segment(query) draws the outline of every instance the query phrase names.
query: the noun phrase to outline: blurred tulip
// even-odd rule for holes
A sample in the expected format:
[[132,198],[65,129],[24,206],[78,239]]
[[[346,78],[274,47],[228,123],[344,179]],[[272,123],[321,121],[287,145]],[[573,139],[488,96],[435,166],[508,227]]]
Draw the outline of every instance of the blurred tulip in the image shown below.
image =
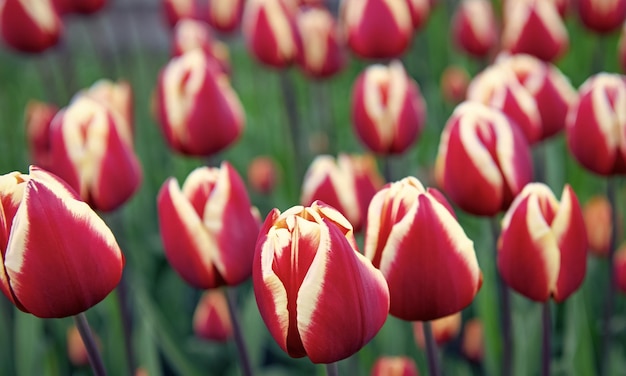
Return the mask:
[[[453,340],[458,334],[461,328],[462,316],[461,310],[459,312],[434,320],[430,323],[432,324],[433,337],[437,345],[441,346]],[[416,342],[420,349],[426,349],[426,342],[423,327],[423,321],[417,321],[413,323],[413,331]]]
[[208,16],[207,21],[212,28],[221,32],[228,33],[234,32],[239,26],[241,22],[244,6],[244,0],[208,0]]
[[569,9],[570,5],[570,0],[551,0],[554,4],[556,7],[558,12],[561,17],[565,17]]
[[116,82],[106,79],[100,79],[89,88],[83,91],[79,92],[79,95],[85,95],[109,107],[111,110],[119,113],[125,121],[130,131],[131,139],[134,134],[134,116],[133,93],[131,85],[128,81],[122,80]]
[[352,88],[351,112],[354,129],[361,140],[371,151],[381,154],[401,154],[411,147],[419,136],[425,124],[426,114],[426,105],[418,85],[405,71],[401,61],[394,60],[387,66],[377,64],[369,67],[358,76]]
[[275,160],[268,156],[261,156],[253,159],[248,166],[247,176],[250,187],[255,191],[262,194],[269,194],[274,190],[278,177],[278,170]]
[[551,296],[558,302],[562,302],[581,286],[586,270],[588,245],[584,222],[579,202],[572,188],[568,184],[564,188],[560,203],[556,198],[548,186],[542,183],[529,183],[516,198],[502,220],[502,229],[498,244],[497,266],[502,279],[514,290],[532,300],[546,302]]
[[376,194],[369,205],[365,238],[365,256],[372,261],[373,265],[381,270],[389,285],[390,295],[390,313],[400,319],[414,321],[427,321],[437,319],[459,311],[471,303],[482,283],[482,274],[478,266],[472,240],[468,238],[457,221],[449,204],[440,192],[430,188],[426,190],[418,180],[412,177],[408,177],[400,181],[388,184]]
[[37,165],[42,168],[49,169],[51,161],[50,127],[52,120],[58,111],[58,107],[54,105],[32,100],[27,103],[25,112],[26,134],[32,163]]
[[443,97],[447,101],[454,104],[457,104],[465,100],[466,96],[466,92],[470,81],[469,75],[465,69],[454,65],[450,65],[443,72],[440,85]]
[[162,0],[162,9],[167,23],[170,28],[173,28],[180,20],[190,18],[198,18],[199,14],[198,15],[199,11],[195,0]]
[[626,80],[624,76],[615,74],[601,73],[587,79],[579,89],[579,100],[570,107],[567,119],[567,141],[570,151],[578,162],[587,169],[599,175],[626,174],[626,139],[624,135],[626,130]]
[[103,9],[107,5],[107,0],[64,0],[66,4],[65,12],[74,13],[84,14],[86,15],[95,13]]
[[457,107],[446,124],[442,134],[435,166],[435,176],[438,184],[459,207],[472,214],[490,216],[507,209],[514,198],[532,178],[532,161],[529,147],[521,131],[500,111],[476,102],[464,102]]
[[21,310],[41,318],[58,318],[76,315],[88,309],[101,301],[116,287],[121,278],[124,258],[112,232],[90,207],[81,201],[75,192],[57,177],[36,167],[31,167],[29,175],[15,172],[0,176],[0,260],[4,264],[0,271],[0,288],[7,298]]
[[[88,353],[82,338],[78,329],[74,324],[68,328],[66,336],[68,357],[72,365],[77,367],[89,365]],[[98,348],[101,348],[101,344],[100,340],[96,335],[95,340]]]
[[299,50],[297,61],[305,74],[315,78],[322,78],[331,76],[337,73],[345,66],[346,60],[345,53],[339,43],[338,32],[336,22],[331,13],[327,10],[323,8],[308,8],[299,13],[296,19],[296,23],[301,40],[302,46]]
[[410,11],[413,28],[416,30],[422,28],[427,20],[431,9],[431,5],[429,0],[406,0]]
[[420,376],[414,360],[408,357],[392,356],[383,356],[378,358],[374,364],[371,372],[371,376]]
[[160,231],[167,259],[177,273],[191,286],[201,289],[215,288],[226,285],[232,286],[241,283],[251,275],[254,246],[259,229],[259,224],[252,212],[251,204],[242,179],[228,162],[223,162],[220,168],[200,167],[191,172],[183,184],[182,190],[175,178],[169,178],[162,186],[158,195],[157,202]]
[[341,154],[335,159],[328,155],[320,155],[314,159],[306,173],[302,187],[301,204],[305,206],[311,205],[315,200],[320,200],[333,207],[345,216],[353,226],[355,232],[359,232],[365,221],[368,206],[373,196],[384,184],[383,179],[379,173],[375,159],[371,156],[365,155],[361,156]]
[[350,223],[336,210],[317,200],[309,207],[296,206],[282,213],[275,209],[267,216],[257,242],[253,265],[254,290],[260,313],[271,334],[281,348],[293,358],[308,356],[313,363],[331,363],[348,357],[355,353],[373,338],[385,322],[389,307],[389,292],[384,277],[369,261],[359,253]]
[[173,46],[173,56],[178,57],[191,50],[198,49],[205,53],[209,60],[214,60],[225,74],[230,73],[230,58],[227,45],[214,38],[209,27],[205,22],[189,19],[183,19],[177,23],[174,29]]
[[461,351],[466,358],[473,362],[477,363],[481,362],[484,357],[484,335],[482,322],[477,317],[469,320],[464,324]]
[[185,155],[206,156],[214,154],[229,146],[237,140],[243,131],[245,115],[237,94],[230,85],[228,78],[213,61],[209,60],[200,50],[195,49],[173,59],[161,70],[158,81],[156,106],[159,122],[168,144],[171,148]]
[[622,244],[617,250],[615,254],[614,267],[615,282],[617,287],[622,293],[626,293],[626,244]]
[[50,47],[56,45],[63,30],[63,26],[52,0],[39,0],[36,2],[29,0],[3,0],[0,4],[0,31],[5,42],[11,47],[21,52],[38,53],[43,51]]
[[463,51],[471,55],[479,57],[485,57],[493,50],[497,43],[498,33],[495,17],[491,1],[485,0],[463,0],[457,7],[452,20],[452,33],[455,44]]
[[195,335],[200,338],[213,341],[224,342],[228,340],[233,335],[233,330],[228,309],[228,305],[223,291],[219,290],[209,290],[204,292],[196,308],[193,319],[193,326]]
[[535,56],[544,61],[553,61],[560,57],[569,48],[569,41],[567,31],[554,3],[546,0],[517,0],[508,2],[504,9],[504,27],[502,35],[502,48],[514,54],[523,53]]
[[297,7],[286,0],[247,0],[244,9],[242,31],[248,49],[255,59],[264,64],[278,68],[286,67],[292,64],[296,59],[298,52],[299,38],[295,24]]
[[612,209],[608,199],[604,196],[594,196],[583,206],[583,214],[589,245],[589,251],[596,256],[601,257],[607,257],[609,254],[611,237],[613,226],[611,217],[612,215]]
[[406,51],[411,42],[413,31],[411,8],[406,0],[389,1],[385,0],[342,0],[340,14],[343,31],[347,44],[356,55],[363,58],[381,59],[398,57]]
[[584,26],[598,33],[610,33],[620,28],[626,19],[626,0],[577,0],[577,8],[580,19]]

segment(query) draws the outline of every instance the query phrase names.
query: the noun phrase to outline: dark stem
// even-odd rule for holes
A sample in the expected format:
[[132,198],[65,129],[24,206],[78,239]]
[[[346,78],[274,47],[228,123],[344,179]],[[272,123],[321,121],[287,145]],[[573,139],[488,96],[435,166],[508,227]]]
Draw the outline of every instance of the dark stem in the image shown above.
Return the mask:
[[[45,57],[41,55],[37,60],[37,66],[36,70],[38,75],[41,82],[43,92],[44,96],[46,102],[50,103],[54,103],[56,105],[63,104],[61,99],[62,95],[59,93],[57,84],[55,80],[54,74],[51,70],[50,64],[45,60],[49,60]],[[48,55],[51,53],[50,52],[44,53]]]
[[607,44],[608,38],[605,36],[599,34],[595,36],[596,42],[593,51],[592,64],[591,71],[592,69],[591,75],[596,74],[605,70],[605,58],[606,56],[605,49],[608,48]]
[[3,336],[7,339],[7,347],[4,349],[6,362],[2,371],[9,375],[15,374],[15,349],[13,345],[16,341],[15,334],[15,312],[13,304],[6,298],[0,295],[0,307],[1,311],[0,316],[4,321],[4,325],[2,325],[6,331]]
[[233,328],[236,345],[238,349],[242,370],[243,374],[246,376],[252,376],[253,373],[249,357],[243,336],[240,321],[238,315],[236,304],[236,292],[234,288],[227,288],[225,292],[231,321]]
[[294,153],[294,159],[296,175],[299,181],[303,178],[304,159],[304,150],[301,144],[301,129],[299,124],[299,120],[295,85],[289,71],[284,69],[279,72],[280,86],[284,102],[292,145]]
[[438,356],[437,350],[437,346],[434,339],[431,323],[430,321],[423,321],[423,329],[426,343],[427,361],[428,361],[429,373],[432,376],[440,376],[441,374]]
[[123,337],[129,375],[134,375],[136,367],[132,339],[133,326],[132,319],[132,308],[129,301],[128,274],[128,271],[124,272],[120,281],[117,287],[117,296],[120,309],[122,327],[123,329]]
[[383,176],[385,180],[386,184],[393,181],[393,169],[391,157],[392,156],[386,155],[382,157],[383,167]]
[[95,376],[104,376],[106,373],[101,356],[100,355],[96,343],[84,312],[74,316],[74,320],[82,339],[88,354],[89,361]]
[[542,376],[550,376],[551,356],[551,337],[552,333],[551,319],[550,304],[549,300],[542,304],[542,328],[543,332],[542,339]]
[[335,362],[331,363],[326,364],[326,372],[327,376],[339,376],[338,368],[338,364]]
[[70,48],[69,44],[65,41],[61,40],[54,52],[55,52],[56,58],[51,59],[52,64],[56,65],[57,70],[60,75],[65,96],[65,98],[62,103],[68,102],[78,90],[78,86],[76,72],[76,66],[72,50]]
[[546,146],[546,141],[534,145],[536,146],[533,148],[534,154],[533,153],[534,167],[534,174],[536,182],[542,182],[546,183],[546,172],[545,174],[546,166],[547,161],[546,156],[547,151],[546,150],[547,144]]
[[327,80],[312,81],[314,89],[314,94],[315,102],[314,107],[319,114],[320,123],[320,130],[324,133],[327,138],[328,144],[328,153],[335,156],[338,150],[337,143],[337,136],[334,121],[332,95],[332,90],[329,90],[329,84]]

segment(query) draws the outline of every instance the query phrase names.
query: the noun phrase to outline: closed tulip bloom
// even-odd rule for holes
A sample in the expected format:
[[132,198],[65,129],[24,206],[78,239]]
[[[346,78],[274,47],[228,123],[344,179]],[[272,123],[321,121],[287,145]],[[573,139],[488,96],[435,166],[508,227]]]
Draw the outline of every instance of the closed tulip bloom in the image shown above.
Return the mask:
[[248,166],[247,175],[248,182],[253,191],[266,195],[272,193],[279,179],[279,172],[277,164],[274,159],[268,156],[260,156],[253,159]]
[[195,49],[171,60],[160,73],[157,89],[157,116],[168,145],[176,151],[186,155],[205,156],[214,154],[226,148],[236,141],[243,131],[245,118],[244,111],[237,95],[231,86],[228,78],[218,66],[199,50]]
[[450,205],[439,191],[432,189],[425,189],[419,181],[411,176],[400,181],[388,184],[375,195],[370,204],[368,212],[364,254],[383,274],[388,282],[390,294],[390,313],[400,319],[412,321],[428,321],[444,317],[461,310],[471,303],[482,283],[482,274],[479,268],[474,250],[473,242],[467,237],[452,211]]
[[336,160],[331,156],[323,155],[316,157],[305,174],[301,198],[301,204],[305,206],[311,205],[315,200],[320,200],[335,208],[345,216],[353,226],[355,232],[359,232],[365,221],[368,206],[373,196],[383,185],[383,179],[379,174],[375,159],[371,156],[363,156],[340,154]]
[[502,35],[502,48],[514,54],[523,53],[529,54],[545,61],[553,61],[562,56],[569,46],[569,41],[567,31],[554,3],[544,0],[519,0],[508,2],[504,9],[504,27]]
[[408,357],[402,356],[384,356],[378,358],[374,364],[371,372],[371,376],[420,376],[414,360]]
[[4,264],[0,271],[0,288],[7,298],[21,310],[41,318],[58,318],[70,316],[83,312],[101,301],[116,287],[121,278],[124,258],[111,231],[90,207],[79,199],[76,193],[59,178],[36,167],[31,167],[29,174],[14,172],[0,176],[0,260]]
[[[431,326],[435,342],[440,346],[452,341],[459,333],[461,328],[462,316],[461,311],[432,321]],[[426,342],[423,327],[423,321],[417,321],[413,323],[413,330],[415,339],[417,344],[420,349],[426,349]]]
[[241,22],[244,6],[244,0],[208,0],[208,16],[207,21],[212,28],[221,32],[228,33],[234,32],[239,26]]
[[470,80],[469,75],[465,69],[457,66],[451,65],[444,70],[441,77],[441,81],[440,85],[443,98],[450,103],[457,104],[465,100],[467,90]]
[[65,11],[69,13],[73,13],[84,14],[86,15],[95,13],[103,9],[107,3],[107,0],[65,0],[67,7]]
[[345,66],[346,60],[345,52],[340,44],[336,22],[331,13],[326,8],[309,8],[300,12],[297,17],[296,22],[300,36],[302,45],[298,52],[297,62],[306,75],[316,78],[323,78],[331,76],[337,73]]
[[584,26],[593,31],[600,33],[609,33],[618,29],[623,25],[626,18],[626,0],[577,0],[577,8],[579,17]]
[[358,252],[351,225],[339,212],[317,200],[309,207],[295,206],[282,213],[275,209],[269,213],[259,235],[253,263],[253,286],[260,313],[271,334],[281,348],[293,358],[308,356],[313,363],[330,363],[349,357],[369,342],[381,328],[387,317],[389,306],[389,292],[384,277],[365,257]]
[[435,166],[435,174],[438,184],[459,207],[472,214],[490,216],[507,209],[514,198],[532,178],[532,161],[529,147],[524,136],[514,123],[500,111],[476,102],[464,102],[458,106],[446,124],[442,134]]
[[614,268],[615,282],[617,287],[622,293],[626,294],[626,244],[622,244],[617,250],[615,254],[615,258],[613,268]]
[[287,0],[248,0],[245,5],[242,23],[242,30],[246,45],[253,57],[263,64],[278,68],[287,67],[295,61],[298,53],[299,38],[295,24],[297,7]]
[[40,0],[36,2],[25,0],[5,0],[0,3],[0,31],[5,42],[12,48],[22,52],[35,53],[41,52],[52,46],[56,45],[63,30],[63,26],[52,0]]
[[429,0],[406,0],[410,11],[413,28],[416,30],[420,29],[424,25],[428,18],[431,9],[431,5]]
[[611,235],[613,230],[612,217],[612,210],[611,205],[605,196],[594,196],[583,206],[583,214],[589,245],[589,250],[594,256],[605,257],[609,255]]
[[228,340],[233,335],[233,330],[228,309],[226,298],[223,291],[219,290],[209,290],[204,292],[196,308],[193,318],[193,326],[195,335],[200,338],[213,341],[224,342]]
[[412,38],[413,28],[411,10],[406,0],[342,0],[340,12],[343,31],[347,44],[355,55],[364,58],[379,59],[399,57],[408,49]]
[[357,134],[362,142],[372,151],[379,154],[399,154],[404,152],[412,146],[419,136],[425,124],[426,114],[426,106],[418,85],[414,80],[409,77],[400,61],[393,61],[387,66],[377,64],[369,67],[357,77],[352,89],[351,112],[353,125]]
[[199,12],[197,5],[195,0],[162,0],[162,9],[167,25],[172,29],[180,20],[188,18],[198,18]]
[[564,187],[560,203],[556,198],[548,186],[542,183],[529,183],[516,198],[502,220],[502,229],[498,244],[497,266],[502,279],[515,291],[532,300],[544,302],[551,297],[558,302],[562,302],[580,287],[585,276],[587,259],[587,239],[583,217],[577,197],[569,184]]
[[50,167],[51,171],[63,179],[79,193],[80,197],[95,209],[105,211],[114,210],[129,199],[138,188],[142,179],[141,166],[133,148],[131,130],[119,113],[113,111],[103,104],[86,96],[79,96],[67,107],[59,112],[52,121],[50,132],[52,163]]
[[178,22],[174,28],[173,45],[173,56],[177,57],[195,49],[199,49],[206,54],[207,58],[216,62],[224,73],[230,73],[230,59],[227,45],[214,38],[209,26],[206,22],[190,19],[183,19]]
[[223,162],[220,168],[200,167],[191,172],[181,188],[175,178],[169,178],[160,189],[157,201],[160,231],[167,259],[178,274],[190,285],[200,289],[214,288],[226,285],[232,286],[241,283],[251,275],[254,247],[259,228],[258,220],[253,214],[251,204],[242,179],[229,163]]
[[122,80],[116,82],[106,79],[100,79],[87,89],[79,92],[79,95],[85,95],[105,105],[110,109],[120,114],[130,130],[130,136],[134,135],[134,103],[132,87],[128,81]]
[[58,106],[37,101],[29,101],[26,107],[25,113],[26,133],[32,163],[37,165],[45,169],[49,169],[51,162],[50,127],[52,120],[58,111]]
[[493,9],[491,2],[487,0],[463,0],[458,6],[452,20],[452,32],[455,43],[461,50],[471,55],[479,57],[485,57],[496,45],[498,36],[498,32]]
[[482,322],[479,318],[474,318],[469,320],[464,324],[461,348],[462,354],[468,359],[473,362],[478,363],[482,361],[484,357],[484,335]]

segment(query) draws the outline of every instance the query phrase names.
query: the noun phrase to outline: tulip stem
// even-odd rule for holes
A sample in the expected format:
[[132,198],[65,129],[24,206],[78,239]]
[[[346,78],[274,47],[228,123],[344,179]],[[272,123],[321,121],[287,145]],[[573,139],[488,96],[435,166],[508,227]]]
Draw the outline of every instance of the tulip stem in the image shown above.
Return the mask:
[[236,292],[234,288],[226,288],[226,297],[231,321],[233,328],[236,345],[238,349],[242,370],[243,376],[252,376],[253,373],[249,357],[243,336],[240,321],[238,315],[236,303]]
[[102,359],[99,352],[93,335],[84,312],[74,315],[74,320],[77,328],[80,334],[87,351],[89,361],[95,376],[105,376],[106,373]]
[[550,376],[551,356],[551,330],[552,332],[551,321],[550,302],[546,301],[542,306],[542,324],[543,328],[542,345],[542,376]]
[[391,158],[390,156],[384,156],[383,158],[382,156],[383,164],[383,175],[386,183],[389,183],[393,181],[393,168]]
[[132,316],[132,309],[129,303],[128,295],[129,291],[128,286],[128,269],[123,275],[117,287],[117,297],[118,299],[122,325],[123,329],[123,335],[125,350],[127,361],[127,366],[131,375],[135,372],[135,358],[133,349],[132,338],[133,327]]
[[326,372],[327,376],[339,376],[338,366],[337,362],[332,362],[334,363],[330,363],[326,364]]
[[304,162],[303,149],[301,143],[301,130],[299,124],[299,119],[297,107],[297,100],[295,86],[292,78],[290,75],[288,70],[282,70],[279,74],[280,82],[280,86],[284,102],[293,149],[296,175],[298,182],[303,176],[303,168]]
[[432,376],[440,376],[441,374],[439,362],[438,358],[437,347],[433,334],[431,323],[430,321],[423,321],[423,327],[426,344],[427,359],[429,368],[429,374]]

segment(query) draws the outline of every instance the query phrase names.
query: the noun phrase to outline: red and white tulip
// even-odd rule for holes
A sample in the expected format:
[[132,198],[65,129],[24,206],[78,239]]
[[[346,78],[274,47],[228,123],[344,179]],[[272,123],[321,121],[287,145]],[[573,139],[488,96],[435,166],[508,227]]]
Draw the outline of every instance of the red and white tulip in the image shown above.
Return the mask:
[[172,28],[181,20],[191,18],[191,19],[199,17],[199,12],[197,4],[195,0],[162,0],[162,10],[166,21],[168,26]]
[[453,39],[457,46],[463,51],[471,55],[479,57],[486,57],[494,48],[498,41],[498,31],[495,17],[491,1],[485,0],[463,0],[458,6],[452,20],[452,29]]
[[35,2],[30,0],[5,0],[0,3],[0,30],[3,40],[11,47],[19,51],[31,53],[38,53],[56,45],[63,31],[63,26],[54,4],[51,0],[39,0]]
[[228,306],[224,291],[215,289],[204,292],[196,308],[193,318],[193,324],[194,334],[200,338],[213,341],[224,342],[231,338],[233,334],[233,329]]
[[592,30],[599,33],[609,33],[617,30],[623,25],[626,18],[626,0],[579,0],[576,2],[577,6],[578,15],[583,25]]
[[217,62],[221,69],[228,74],[230,71],[230,60],[229,51],[227,45],[214,38],[212,33],[208,24],[202,21],[190,19],[183,19],[178,22],[175,27],[173,33],[173,48],[172,56],[177,57],[195,49],[199,49],[206,54],[209,59]]
[[208,14],[207,20],[210,26],[216,30],[226,33],[234,32],[239,26],[241,22],[245,0],[208,0]]
[[419,376],[419,372],[414,360],[412,358],[404,356],[383,356],[378,358],[374,364],[370,374],[372,376]]

